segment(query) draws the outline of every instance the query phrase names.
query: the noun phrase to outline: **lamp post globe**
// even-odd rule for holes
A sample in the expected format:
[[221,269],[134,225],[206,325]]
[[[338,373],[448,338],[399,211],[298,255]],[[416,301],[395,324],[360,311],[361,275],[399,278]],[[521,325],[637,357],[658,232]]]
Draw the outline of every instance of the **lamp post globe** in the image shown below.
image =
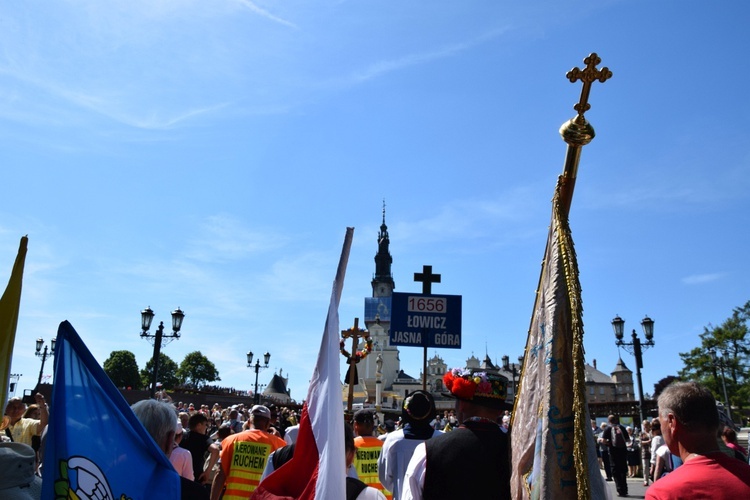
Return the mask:
[[185,314],[179,307],[175,310],[171,312],[172,322],[172,333],[164,333],[164,323],[160,322],[154,334],[149,333],[155,313],[150,306],[141,311],[141,338],[153,341],[154,347],[152,362],[153,367],[152,372],[150,391],[150,398],[155,398],[158,379],[159,360],[162,343],[166,339],[167,343],[180,338],[180,332]]
[[252,351],[247,351],[247,367],[254,368],[255,374],[255,381],[253,397],[254,397],[254,404],[260,404],[260,396],[258,392],[258,380],[259,370],[267,368],[270,360],[271,355],[268,351],[263,355],[264,361],[264,365],[261,365],[260,358],[256,359],[254,366],[252,363],[254,355]]
[[55,349],[56,339],[54,338],[50,341],[50,345],[48,346],[44,344],[44,340],[42,338],[38,338],[35,342],[35,355],[41,358],[41,366],[38,379],[37,386],[40,385],[43,377],[43,372],[46,360],[51,356],[55,354]]
[[641,371],[643,367],[642,356],[642,352],[655,345],[653,338],[654,334],[654,321],[646,315],[641,322],[641,324],[646,341],[644,343],[638,336],[635,329],[632,330],[632,342],[624,342],[624,329],[625,321],[618,314],[611,322],[616,340],[616,345],[623,348],[628,352],[635,357],[636,365],[636,372],[638,387],[639,413],[640,420],[639,425],[642,428],[645,417],[644,410],[644,401]]

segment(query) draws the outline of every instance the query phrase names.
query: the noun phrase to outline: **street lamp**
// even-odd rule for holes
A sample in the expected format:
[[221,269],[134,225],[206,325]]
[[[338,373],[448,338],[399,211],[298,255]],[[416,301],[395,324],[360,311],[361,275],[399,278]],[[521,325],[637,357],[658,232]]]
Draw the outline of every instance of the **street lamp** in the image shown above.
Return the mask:
[[41,337],[36,340],[35,352],[36,356],[41,357],[41,367],[40,371],[37,385],[40,385],[41,383],[45,363],[48,357],[54,355],[56,339],[53,338],[50,342],[50,348],[48,352],[48,346],[44,345],[44,341]]
[[654,321],[647,316],[641,321],[642,328],[645,336],[646,342],[642,342],[636,333],[634,328],[632,332],[632,342],[623,342],[625,321],[617,315],[611,322],[613,327],[617,346],[625,348],[625,350],[635,357],[636,361],[636,369],[639,394],[639,406],[640,426],[642,427],[644,420],[644,403],[641,370],[643,366],[642,361],[642,351],[654,346],[653,333],[653,329]]
[[164,334],[164,326],[163,321],[159,324],[155,334],[148,333],[154,316],[153,310],[149,307],[141,311],[142,331],[140,336],[147,339],[154,344],[152,382],[150,390],[150,397],[155,398],[158,373],[160,352],[163,340],[167,340],[167,344],[172,341],[180,338],[180,331],[185,314],[179,307],[175,310],[171,312],[172,320],[172,334]]
[[9,392],[13,395],[11,396],[15,396],[17,385],[19,380],[22,375],[23,374],[10,374],[10,378],[11,382],[10,381]]
[[732,421],[731,409],[728,400],[725,379],[724,369],[724,365],[726,357],[726,353],[722,351],[721,357],[717,356],[717,354],[714,348],[710,348],[709,352],[714,366],[719,366],[721,373],[724,398],[725,411],[730,421]]
[[257,359],[255,365],[252,364],[253,356],[253,352],[249,351],[247,354],[247,367],[253,367],[255,371],[255,383],[254,398],[255,404],[259,404],[260,400],[258,392],[258,375],[260,370],[267,368],[270,360],[271,355],[268,351],[264,355],[264,367],[260,363],[260,358]]
[[518,364],[513,363],[512,365],[509,361],[509,355],[505,355],[501,357],[503,370],[507,372],[511,372],[512,374],[514,397],[514,402],[517,395],[517,389],[516,378],[520,373],[520,369],[522,365],[523,361],[523,356],[518,356]]

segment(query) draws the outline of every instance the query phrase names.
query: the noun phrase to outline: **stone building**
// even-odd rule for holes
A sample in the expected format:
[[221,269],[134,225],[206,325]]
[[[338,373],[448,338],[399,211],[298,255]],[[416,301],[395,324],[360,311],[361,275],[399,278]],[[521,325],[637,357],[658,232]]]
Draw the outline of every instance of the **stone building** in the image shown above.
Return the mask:
[[632,401],[635,399],[632,371],[628,369],[620,357],[614,370],[611,375],[607,375],[597,369],[597,360],[592,361],[593,365],[585,364],[585,379],[587,398],[590,403]]

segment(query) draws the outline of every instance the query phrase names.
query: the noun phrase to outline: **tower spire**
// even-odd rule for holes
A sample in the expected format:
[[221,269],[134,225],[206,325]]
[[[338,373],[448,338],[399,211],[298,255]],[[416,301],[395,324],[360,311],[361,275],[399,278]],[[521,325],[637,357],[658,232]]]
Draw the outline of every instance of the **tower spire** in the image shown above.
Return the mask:
[[375,273],[372,281],[373,293],[373,297],[384,296],[390,296],[395,286],[391,271],[392,257],[389,251],[389,246],[390,242],[389,237],[388,230],[385,219],[385,200],[383,200],[382,213],[382,221],[378,237],[378,251],[374,259],[376,266]]

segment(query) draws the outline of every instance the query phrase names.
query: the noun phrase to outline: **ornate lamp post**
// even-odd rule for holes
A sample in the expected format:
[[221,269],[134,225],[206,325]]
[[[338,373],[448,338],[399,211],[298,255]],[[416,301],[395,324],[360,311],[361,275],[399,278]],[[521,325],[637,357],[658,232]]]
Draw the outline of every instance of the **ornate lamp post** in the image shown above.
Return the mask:
[[258,375],[260,370],[267,368],[270,360],[271,355],[268,351],[264,355],[264,363],[263,367],[260,363],[260,358],[257,359],[255,365],[252,364],[253,356],[253,352],[249,351],[247,354],[247,367],[251,367],[254,368],[255,374],[255,381],[254,400],[255,404],[260,404],[260,398],[258,392]]
[[509,362],[509,355],[505,355],[501,357],[502,362],[502,366],[504,371],[512,373],[513,384],[514,398],[514,402],[517,394],[517,389],[516,378],[520,373],[520,369],[523,362],[523,357],[519,355],[518,359],[519,363],[517,364]]
[[712,347],[709,351],[713,365],[719,367],[721,372],[723,390],[725,411],[730,421],[732,421],[731,408],[728,400],[725,379],[724,366],[726,357],[726,353],[723,351],[721,357],[717,356],[716,350]]
[[37,386],[41,383],[44,367],[46,361],[50,356],[54,355],[56,339],[53,338],[50,342],[50,348],[48,352],[48,346],[44,344],[44,341],[41,337],[36,340],[35,352],[36,356],[41,357],[41,367],[40,371]]
[[171,312],[172,320],[172,334],[165,334],[163,321],[159,324],[155,334],[148,333],[154,316],[153,311],[149,306],[141,312],[142,330],[140,337],[153,341],[154,348],[153,355],[153,364],[152,383],[150,389],[150,397],[155,398],[158,373],[160,352],[163,340],[167,340],[167,343],[180,338],[180,331],[185,314],[179,307],[175,310]]
[[643,368],[642,359],[642,352],[655,345],[653,338],[653,329],[654,321],[646,315],[641,323],[646,342],[642,342],[636,333],[634,328],[632,332],[632,342],[623,342],[625,321],[617,315],[611,322],[613,327],[617,346],[622,347],[628,352],[636,358],[636,369],[639,394],[639,408],[640,424],[642,427],[644,420],[644,403],[641,370]]

